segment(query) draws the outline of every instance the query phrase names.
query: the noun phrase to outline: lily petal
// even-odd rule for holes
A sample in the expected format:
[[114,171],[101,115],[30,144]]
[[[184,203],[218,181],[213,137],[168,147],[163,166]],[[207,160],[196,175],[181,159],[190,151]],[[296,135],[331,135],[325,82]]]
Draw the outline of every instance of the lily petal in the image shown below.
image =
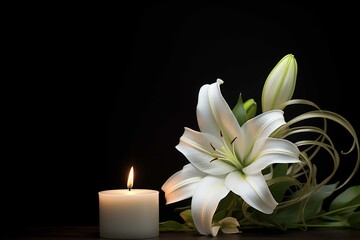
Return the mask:
[[220,131],[225,139],[230,142],[236,137],[240,139],[237,140],[238,144],[243,144],[242,131],[238,122],[236,118],[231,109],[223,97],[220,90],[220,84],[224,83],[221,79],[217,79],[217,82],[210,84],[206,84],[201,87],[199,94],[197,109],[197,119],[199,127],[201,132],[209,133],[215,136],[220,136]]
[[191,206],[194,223],[200,234],[216,236],[219,229],[219,227],[212,227],[212,219],[214,214],[221,199],[222,199],[228,194],[230,190],[225,186],[224,182],[224,178],[217,177],[211,176],[206,176],[198,185],[195,190],[192,200]]
[[244,123],[243,128],[246,135],[246,137],[248,137],[255,140],[260,138],[267,137],[274,131],[285,123],[285,120],[283,114],[285,113],[281,110],[274,110],[263,113],[262,113]]
[[225,185],[232,191],[236,194],[240,196],[244,201],[252,207],[262,212],[267,214],[271,214],[278,204],[273,197],[262,174],[258,173],[253,175],[245,175],[238,171],[230,172],[225,179]]
[[[222,80],[218,79],[216,83],[210,84],[205,84],[200,88],[198,96],[198,102],[196,110],[198,124],[201,132],[206,132],[214,135],[218,135],[220,131],[220,129],[216,117],[215,119],[214,111],[210,103],[209,96],[209,89],[214,87],[217,88],[220,84],[224,84]],[[224,99],[219,98],[222,103],[222,104],[226,104]]]
[[[275,163],[296,163],[300,162],[299,158],[300,152],[296,145],[289,141],[285,139],[268,138],[266,139],[260,139],[255,143],[253,153],[257,153],[249,156],[248,165],[241,170],[246,174],[254,174],[264,169],[268,166]],[[255,160],[251,162],[252,158]]]
[[188,160],[195,166],[200,170],[206,173],[214,175],[222,175],[230,172],[236,169],[234,166],[226,163],[223,161],[212,161],[214,158],[214,156],[210,154],[214,151],[213,147],[220,149],[223,143],[217,138],[210,134],[195,131],[185,127],[184,133],[180,139],[180,143],[176,147],[176,149],[183,153]]
[[170,177],[163,185],[161,189],[165,192],[166,204],[168,204],[180,201],[189,198],[193,196],[194,190],[198,184],[203,178],[205,174],[198,170],[191,164],[188,164],[183,167],[183,169],[177,172]]
[[[243,159],[244,155],[248,155],[253,148],[254,145],[257,140],[262,138],[266,138],[275,130],[279,127],[286,123],[285,122],[283,114],[283,111],[279,110],[273,110],[260,114],[244,123],[242,129],[246,138],[246,146],[238,145],[237,140],[234,143],[236,149],[240,149],[243,153],[239,152],[240,158]],[[244,164],[246,165],[249,163],[247,162]]]

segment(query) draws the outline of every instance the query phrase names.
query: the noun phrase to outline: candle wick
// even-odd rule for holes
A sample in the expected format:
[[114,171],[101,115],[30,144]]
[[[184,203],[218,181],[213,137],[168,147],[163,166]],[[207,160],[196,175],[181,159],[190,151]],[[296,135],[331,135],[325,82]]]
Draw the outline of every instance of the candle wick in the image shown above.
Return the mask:
[[129,186],[128,190],[131,191],[131,188]]

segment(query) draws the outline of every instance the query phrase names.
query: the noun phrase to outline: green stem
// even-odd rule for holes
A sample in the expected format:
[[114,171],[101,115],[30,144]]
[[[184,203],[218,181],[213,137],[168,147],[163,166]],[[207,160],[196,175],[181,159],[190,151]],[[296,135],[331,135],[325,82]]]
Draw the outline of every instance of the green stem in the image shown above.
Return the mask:
[[287,228],[291,228],[308,227],[312,227],[325,228],[342,227],[349,227],[349,225],[347,224],[341,223],[343,222],[337,222],[339,223],[335,223],[331,225],[327,224],[304,224],[306,225],[302,224],[294,224],[287,226]]
[[349,209],[360,207],[360,204],[356,204],[354,205],[341,208],[331,211],[326,212],[321,214],[319,214],[313,217],[314,218],[318,218],[333,214],[339,212]]
[[233,210],[236,205],[237,199],[237,197],[233,197],[232,200],[227,208],[227,212],[226,216],[228,217],[232,216],[232,214]]

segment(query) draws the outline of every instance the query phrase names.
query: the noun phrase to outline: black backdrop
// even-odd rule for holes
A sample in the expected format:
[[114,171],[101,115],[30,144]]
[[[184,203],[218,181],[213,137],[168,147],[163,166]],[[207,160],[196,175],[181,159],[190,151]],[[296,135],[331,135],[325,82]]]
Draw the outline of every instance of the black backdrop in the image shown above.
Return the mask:
[[[176,219],[173,208],[187,203],[166,205],[161,186],[169,176],[182,168],[188,162],[175,148],[185,126],[197,129],[195,112],[198,90],[203,84],[212,83],[218,78],[223,79],[222,92],[229,104],[233,105],[241,91],[244,98],[253,98],[260,104],[261,89],[268,73],[282,57],[289,53],[294,54],[298,62],[299,72],[294,97],[312,100],[321,107],[341,114],[350,121],[359,133],[357,83],[359,74],[358,43],[359,18],[353,4],[292,4],[281,2],[268,4],[256,3],[246,5],[229,3],[185,4],[181,2],[154,1],[146,3],[108,4],[91,3],[61,5],[51,4],[5,6],[3,10],[7,13],[4,23],[3,46],[5,60],[2,80],[3,138],[1,176],[2,217],[10,225],[98,225],[98,191],[116,188],[126,188],[127,173],[132,165],[135,169],[135,188],[147,188],[160,190],[160,220]],[[334,137],[343,149],[349,148],[348,135],[334,131]],[[344,162],[337,178],[342,180],[354,165],[351,159]],[[358,183],[359,173],[351,183]],[[331,167],[328,163],[320,164],[325,168]]]

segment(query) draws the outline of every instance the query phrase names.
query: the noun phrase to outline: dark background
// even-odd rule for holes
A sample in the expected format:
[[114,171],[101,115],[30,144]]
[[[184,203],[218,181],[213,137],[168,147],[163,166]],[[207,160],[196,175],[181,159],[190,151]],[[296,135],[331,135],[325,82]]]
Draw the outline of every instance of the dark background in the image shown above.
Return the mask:
[[[188,161],[175,148],[186,126],[197,130],[195,110],[199,88],[204,84],[213,83],[218,78],[223,79],[222,92],[230,106],[234,106],[240,91],[245,99],[254,98],[260,104],[262,86],[269,72],[282,57],[289,53],[295,54],[299,69],[294,98],[304,98],[315,102],[322,108],[339,113],[352,123],[359,133],[358,107],[359,47],[359,17],[354,4],[344,2],[331,4],[293,4],[282,2],[243,4],[226,3],[192,3],[159,1],[143,3],[137,2],[123,4],[55,4],[21,4],[4,7],[5,17],[3,23],[3,61],[2,82],[3,154],[1,163],[1,216],[8,225],[98,225],[98,191],[126,187],[127,174],[132,165],[135,170],[135,188],[159,189],[160,205],[160,220],[177,219],[173,209],[186,203],[166,205],[161,185]],[[344,151],[350,147],[350,136],[341,128],[334,124],[333,139]],[[343,161],[333,182],[344,179],[354,166],[353,156]],[[320,174],[331,168],[331,161],[319,160]],[[359,183],[359,173],[350,183]]]

